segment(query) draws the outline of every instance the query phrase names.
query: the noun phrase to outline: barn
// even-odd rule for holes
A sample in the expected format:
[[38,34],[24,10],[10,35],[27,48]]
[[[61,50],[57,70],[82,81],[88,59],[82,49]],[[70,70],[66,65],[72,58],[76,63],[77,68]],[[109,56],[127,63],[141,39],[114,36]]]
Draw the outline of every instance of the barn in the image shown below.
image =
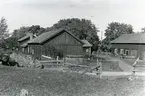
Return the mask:
[[145,60],[145,33],[136,33],[132,34],[126,34],[122,35],[116,39],[112,41],[111,42],[111,46],[113,53],[119,55],[123,54],[129,57],[138,58],[138,57],[143,60]]
[[92,45],[86,40],[82,40],[78,39],[78,38],[68,31],[63,29],[59,29],[57,30],[46,32],[33,39],[29,41],[28,40],[28,45],[29,53],[33,55],[36,58],[40,60],[42,55],[47,56],[53,57],[52,54],[53,56],[56,52],[56,54],[65,56],[68,55],[82,55],[89,54],[91,53],[91,49]]

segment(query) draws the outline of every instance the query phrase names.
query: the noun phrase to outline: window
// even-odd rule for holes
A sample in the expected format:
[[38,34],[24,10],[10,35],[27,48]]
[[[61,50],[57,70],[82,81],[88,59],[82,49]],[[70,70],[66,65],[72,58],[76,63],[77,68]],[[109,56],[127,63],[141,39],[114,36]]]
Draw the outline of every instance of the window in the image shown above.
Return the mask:
[[120,49],[120,54],[124,54],[124,49]]
[[125,50],[125,54],[128,55],[129,55],[129,50]]

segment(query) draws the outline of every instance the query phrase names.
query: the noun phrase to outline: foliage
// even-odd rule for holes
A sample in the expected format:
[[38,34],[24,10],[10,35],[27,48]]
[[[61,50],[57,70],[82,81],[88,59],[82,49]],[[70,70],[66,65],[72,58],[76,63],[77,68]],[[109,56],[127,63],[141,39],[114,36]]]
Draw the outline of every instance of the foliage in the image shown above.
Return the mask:
[[30,32],[29,31],[29,27],[20,27],[19,29],[15,29],[13,32],[11,37],[19,39],[20,38],[21,38],[26,35],[26,33]]
[[33,26],[29,27],[29,32],[37,35],[37,36],[43,33],[44,31],[45,33],[45,29],[42,27],[39,26],[41,25],[31,25]]
[[44,31],[45,33],[45,29],[42,27],[39,26],[41,25],[34,25],[25,27],[24,26],[19,28],[20,29],[15,29],[13,32],[12,37],[20,39],[18,38],[20,38],[24,36],[28,33],[32,33],[37,35],[37,36],[43,33]]
[[5,41],[5,37],[6,39],[9,35],[8,34],[8,26],[5,18],[3,16],[0,21],[0,47],[2,48],[6,48]]
[[[60,57],[58,58],[63,58],[63,54],[62,51],[57,49],[53,46],[45,46],[45,48],[43,49],[45,53],[45,55],[51,56],[49,57],[56,58],[58,56]],[[46,54],[46,53],[47,53],[48,54]]]
[[89,20],[83,19],[74,18],[70,19],[63,19],[59,21],[51,27],[46,29],[46,30],[50,31],[50,30],[62,28],[67,30],[71,32],[80,39],[88,40],[91,44],[93,44],[92,50],[97,50],[98,44],[99,39],[97,35],[97,31],[98,33],[99,31],[91,21]]
[[0,37],[1,39],[5,37],[5,35],[9,34],[8,33],[8,26],[5,18],[3,16],[0,21]]
[[104,52],[105,50],[109,51],[110,49],[110,42],[115,39],[122,35],[123,34],[129,34],[134,33],[133,30],[133,29],[132,25],[128,24],[121,23],[117,22],[113,22],[109,24],[108,25],[108,26],[106,30],[105,31],[105,35],[106,37],[102,42],[101,48]]
[[18,41],[17,43],[18,39],[13,37],[8,37],[10,38],[5,39],[5,45],[6,45],[8,49],[13,49],[18,48]]

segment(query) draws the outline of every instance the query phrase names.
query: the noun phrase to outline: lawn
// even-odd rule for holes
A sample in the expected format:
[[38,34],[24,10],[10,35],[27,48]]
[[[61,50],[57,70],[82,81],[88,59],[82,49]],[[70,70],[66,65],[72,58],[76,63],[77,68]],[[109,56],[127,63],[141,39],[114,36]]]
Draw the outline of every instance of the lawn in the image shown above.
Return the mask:
[[25,69],[20,68],[10,67],[0,66],[0,96],[19,96],[20,90],[23,89],[21,88],[26,89],[30,92],[30,96],[31,96],[32,93],[34,96],[138,96],[140,89],[141,91],[144,87],[144,80],[142,79],[136,79],[132,81],[130,81],[125,77],[114,77],[116,78],[110,77],[104,77],[101,79],[97,78],[96,76],[92,76],[78,73],[67,72],[63,72],[54,70],[42,69],[31,69],[23,68]]

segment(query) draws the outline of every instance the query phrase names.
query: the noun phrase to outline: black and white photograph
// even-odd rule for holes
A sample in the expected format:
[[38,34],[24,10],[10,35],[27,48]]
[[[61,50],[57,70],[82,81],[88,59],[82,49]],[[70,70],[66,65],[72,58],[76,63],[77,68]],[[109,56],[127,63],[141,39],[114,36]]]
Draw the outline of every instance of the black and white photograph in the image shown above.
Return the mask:
[[145,96],[145,0],[0,0],[0,96]]

